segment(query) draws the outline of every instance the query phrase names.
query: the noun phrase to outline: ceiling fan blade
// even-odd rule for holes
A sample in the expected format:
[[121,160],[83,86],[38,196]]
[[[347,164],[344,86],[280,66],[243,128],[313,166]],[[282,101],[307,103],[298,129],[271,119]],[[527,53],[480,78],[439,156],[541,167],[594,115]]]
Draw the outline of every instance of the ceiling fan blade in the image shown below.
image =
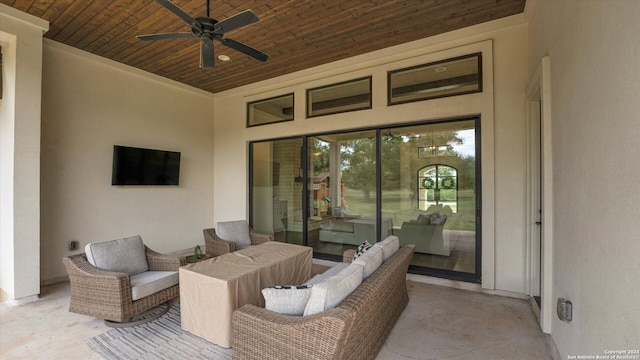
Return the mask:
[[200,64],[200,68],[213,68],[215,64],[213,38],[207,34],[206,34],[201,37],[201,41],[200,56],[201,57]]
[[215,24],[214,29],[215,34],[222,34],[259,21],[259,19],[255,13],[251,10],[246,10],[244,11],[224,20],[221,21]]
[[189,38],[198,36],[192,33],[158,33],[156,34],[140,35],[136,36],[137,39],[141,41],[149,41],[169,39],[182,38]]
[[195,23],[196,23],[196,20],[172,2],[168,0],[156,0],[156,3],[157,2],[172,12],[183,20],[191,26]]
[[220,40],[222,44],[226,46],[241,52],[263,62],[269,60],[269,55],[263,52],[251,47],[247,45],[231,39],[224,38]]

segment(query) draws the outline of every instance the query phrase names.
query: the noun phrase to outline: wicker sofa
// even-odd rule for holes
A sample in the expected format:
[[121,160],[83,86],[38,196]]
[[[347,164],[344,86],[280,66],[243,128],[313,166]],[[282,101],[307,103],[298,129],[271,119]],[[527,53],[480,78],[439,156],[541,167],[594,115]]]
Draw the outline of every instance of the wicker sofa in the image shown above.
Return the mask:
[[[408,296],[406,284],[406,273],[414,251],[415,245],[406,245],[401,247],[390,257],[342,302],[338,306],[313,315],[299,316],[284,315],[251,305],[246,305],[234,312],[232,320],[232,346],[234,359],[374,359],[382,347],[386,339],[408,302]],[[347,250],[343,256],[343,262],[350,262],[355,250]]]

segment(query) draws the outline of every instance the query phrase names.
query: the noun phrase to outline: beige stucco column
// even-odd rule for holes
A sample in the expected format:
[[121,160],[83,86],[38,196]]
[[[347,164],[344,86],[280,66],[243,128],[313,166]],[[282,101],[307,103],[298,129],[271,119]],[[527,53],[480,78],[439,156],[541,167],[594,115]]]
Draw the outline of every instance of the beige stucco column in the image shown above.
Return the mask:
[[0,284],[3,299],[15,304],[36,300],[40,290],[40,143],[43,34],[48,30],[48,22],[0,3],[0,43],[3,55],[3,97],[0,101]]

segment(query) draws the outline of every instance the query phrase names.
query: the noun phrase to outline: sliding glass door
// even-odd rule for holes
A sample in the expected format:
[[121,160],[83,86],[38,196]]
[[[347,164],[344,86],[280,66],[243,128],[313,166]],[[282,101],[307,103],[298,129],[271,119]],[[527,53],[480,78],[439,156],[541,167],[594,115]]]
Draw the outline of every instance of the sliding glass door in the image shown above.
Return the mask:
[[251,143],[250,185],[250,222],[256,231],[274,235],[277,241],[303,244],[302,229],[303,214],[302,207],[303,174],[301,153],[303,148],[303,140],[298,138],[278,140]]
[[393,218],[394,234],[398,236],[401,244],[415,244],[416,248],[411,266],[414,271],[434,275],[439,275],[471,281],[480,281],[479,254],[479,240],[480,209],[477,179],[479,168],[477,164],[477,139],[479,119],[433,123],[383,129],[381,142],[382,170],[382,193],[381,212],[384,217]]
[[480,210],[478,148],[479,118],[427,123],[254,142],[250,143],[250,222],[257,231],[273,234],[277,241],[301,244],[313,247],[315,257],[340,260],[344,250],[354,248],[365,240],[374,243],[392,235],[398,236],[401,244],[416,244],[416,251],[410,267],[412,272],[478,282],[480,278]]
[[307,220],[307,233],[308,245],[313,247],[319,256],[332,258],[341,256],[344,250],[355,247],[366,240],[372,243],[376,243],[376,130],[372,130],[307,137],[308,157],[308,200],[309,208]]

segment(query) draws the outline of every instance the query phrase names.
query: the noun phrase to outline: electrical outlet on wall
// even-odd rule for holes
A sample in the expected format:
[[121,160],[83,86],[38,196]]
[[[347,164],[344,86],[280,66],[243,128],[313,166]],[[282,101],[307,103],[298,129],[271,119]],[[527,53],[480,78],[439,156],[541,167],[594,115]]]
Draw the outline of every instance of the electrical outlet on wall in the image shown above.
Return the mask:
[[568,322],[572,321],[572,302],[564,298],[558,298],[557,305],[557,313],[560,320]]
[[73,251],[77,249],[78,247],[78,241],[69,241],[68,245],[68,249],[69,251]]

